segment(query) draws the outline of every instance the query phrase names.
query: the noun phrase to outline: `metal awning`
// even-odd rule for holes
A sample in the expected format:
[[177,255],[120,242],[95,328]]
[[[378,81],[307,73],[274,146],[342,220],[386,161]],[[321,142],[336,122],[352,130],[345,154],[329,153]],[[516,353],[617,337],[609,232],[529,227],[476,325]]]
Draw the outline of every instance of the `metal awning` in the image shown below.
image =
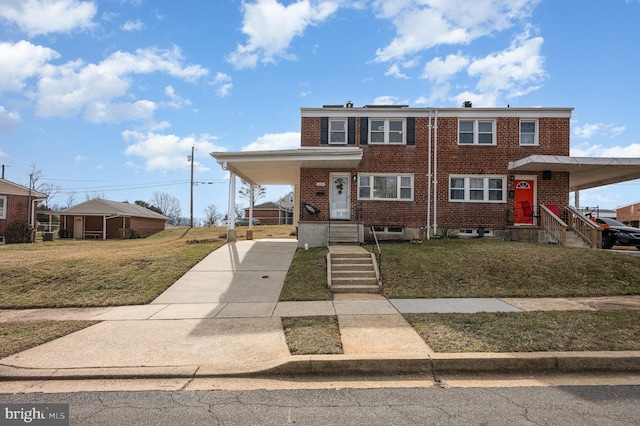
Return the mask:
[[509,170],[513,172],[538,172],[542,171],[569,172],[569,191],[577,191],[612,184],[628,181],[640,178],[640,158],[621,158],[587,157],[555,156],[549,155],[533,155],[514,162],[509,162]]
[[300,168],[316,168],[349,169],[356,168],[362,159],[363,153],[361,148],[357,147],[323,148],[304,148],[292,150],[262,151],[232,152],[216,152],[210,153],[224,169],[234,173],[243,180],[254,185],[299,185]]

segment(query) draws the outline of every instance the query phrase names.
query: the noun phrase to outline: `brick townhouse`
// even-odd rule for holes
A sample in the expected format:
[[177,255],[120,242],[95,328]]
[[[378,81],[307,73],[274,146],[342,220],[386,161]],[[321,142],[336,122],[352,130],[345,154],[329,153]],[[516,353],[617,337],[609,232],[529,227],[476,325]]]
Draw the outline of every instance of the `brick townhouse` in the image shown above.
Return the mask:
[[[357,229],[359,242],[366,238],[371,226],[380,239],[411,239],[430,238],[443,228],[450,228],[466,236],[480,235],[513,238],[527,229],[536,228],[541,206],[558,207],[557,214],[566,221],[570,192],[574,192],[577,206],[580,190],[640,178],[640,158],[622,158],[569,157],[571,108],[475,108],[467,101],[461,108],[416,108],[394,105],[385,106],[373,105],[357,107],[348,102],[344,105],[327,105],[315,108],[301,108],[301,140],[299,149],[249,152],[211,152],[224,170],[230,171],[229,210],[231,216],[235,206],[235,176],[255,185],[292,185],[294,189],[294,222],[298,227],[298,245],[320,246],[332,243],[331,230],[351,226]],[[230,238],[234,236],[233,224],[229,224]]]
[[303,216],[304,221],[355,221],[363,224],[365,229],[373,225],[381,237],[420,238],[424,228],[452,227],[464,234],[475,235],[481,227],[488,235],[514,225],[533,225],[533,216],[523,216],[522,202],[526,200],[533,209],[539,204],[566,205],[569,200],[569,173],[547,171],[515,173],[509,171],[509,163],[535,154],[565,156],[569,154],[571,108],[472,108],[428,109],[401,107],[368,106],[357,108],[346,106],[326,106],[322,108],[302,108],[301,113],[301,147],[359,147],[362,151],[362,159],[357,167],[350,169],[300,168],[300,199],[320,209],[320,214]]

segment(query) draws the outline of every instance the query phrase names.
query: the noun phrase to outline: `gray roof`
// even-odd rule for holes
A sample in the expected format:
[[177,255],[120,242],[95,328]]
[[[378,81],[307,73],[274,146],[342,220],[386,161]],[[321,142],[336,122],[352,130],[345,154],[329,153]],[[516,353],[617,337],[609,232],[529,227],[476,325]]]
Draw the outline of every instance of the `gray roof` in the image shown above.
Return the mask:
[[114,216],[135,217],[168,220],[169,218],[144,207],[134,204],[113,201],[96,198],[61,211],[60,214],[65,215],[100,216]]
[[14,195],[27,196],[31,195],[32,199],[46,199],[48,198],[46,194],[33,190],[33,188],[30,192],[29,188],[23,186],[12,182],[5,179],[0,179],[0,194],[5,195]]

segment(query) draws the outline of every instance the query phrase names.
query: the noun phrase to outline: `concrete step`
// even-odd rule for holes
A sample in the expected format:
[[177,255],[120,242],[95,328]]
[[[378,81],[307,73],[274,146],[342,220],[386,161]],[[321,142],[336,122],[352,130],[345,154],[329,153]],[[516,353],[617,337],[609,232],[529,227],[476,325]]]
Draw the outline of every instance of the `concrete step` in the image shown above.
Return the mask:
[[372,267],[369,271],[337,271],[332,268],[332,278],[372,278],[376,279],[375,269],[374,271]]
[[332,285],[332,288],[337,285],[348,285],[352,286],[371,285],[378,285],[378,280],[374,277],[367,277],[363,278],[357,277],[350,277],[340,278],[342,277],[334,278],[332,277],[331,281]]
[[332,272],[353,271],[372,271],[375,269],[371,263],[346,263],[344,264],[332,264]]
[[331,261],[335,263],[341,263],[354,262],[358,263],[361,261],[371,262],[371,255],[368,253],[345,253],[343,254],[331,254]]
[[346,285],[336,285],[332,287],[331,291],[335,293],[377,293],[381,290],[378,285],[360,285],[356,286]]

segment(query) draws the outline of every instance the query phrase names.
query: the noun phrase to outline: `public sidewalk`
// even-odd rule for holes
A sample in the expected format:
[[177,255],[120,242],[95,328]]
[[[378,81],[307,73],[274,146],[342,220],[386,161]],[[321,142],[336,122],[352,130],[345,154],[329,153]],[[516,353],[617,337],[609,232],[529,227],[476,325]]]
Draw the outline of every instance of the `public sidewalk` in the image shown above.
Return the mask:
[[[434,373],[443,371],[576,370],[586,369],[625,370],[640,370],[640,352],[500,354],[435,354],[402,317],[402,313],[441,312],[506,312],[538,310],[605,309],[640,309],[640,297],[623,297],[556,299],[387,299],[379,295],[336,295],[333,301],[303,302],[277,302],[284,280],[297,246],[296,240],[274,240],[232,242],[210,254],[149,305],[95,308],[0,310],[0,321],[25,321],[49,319],[96,320],[100,323],[72,334],[0,360],[0,380],[75,378],[177,378],[244,375],[249,374],[359,373]],[[336,315],[339,321],[344,355],[290,356],[280,318],[284,317]]]

